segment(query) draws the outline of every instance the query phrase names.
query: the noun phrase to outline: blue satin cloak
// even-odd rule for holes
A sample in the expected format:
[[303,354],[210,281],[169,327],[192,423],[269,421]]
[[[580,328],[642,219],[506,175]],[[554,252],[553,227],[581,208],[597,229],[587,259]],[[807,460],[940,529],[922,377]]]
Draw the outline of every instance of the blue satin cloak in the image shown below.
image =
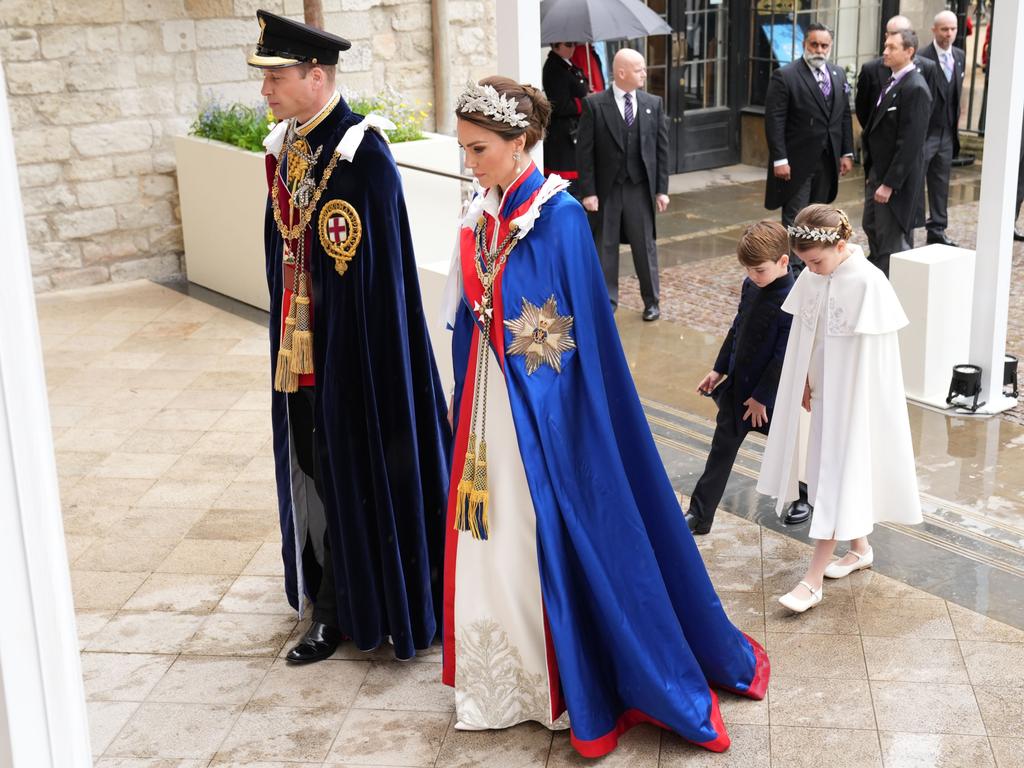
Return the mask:
[[[561,374],[546,365],[527,376],[524,356],[506,355],[504,366],[514,422],[537,519],[537,540],[542,592],[575,745],[583,754],[604,754],[639,713],[699,744],[724,737],[708,683],[760,698],[767,681],[767,658],[729,621],[711,583],[656,448],[623,353],[584,209],[564,191],[545,204],[533,230],[517,245],[507,261],[501,285],[505,320],[519,316],[524,298],[539,307],[553,294],[559,315],[573,315],[576,349],[563,353]],[[474,321],[465,300],[458,309],[453,345],[458,415]],[[501,216],[507,216],[544,182],[536,171],[506,198]],[[505,328],[506,351],[513,335]]]
[[[316,392],[314,414],[328,534],[331,542],[341,630],[363,651],[378,647],[390,635],[397,658],[408,658],[433,643],[441,613],[441,573],[451,435],[446,418],[447,409],[428,336],[400,176],[383,139],[368,130],[352,162],[339,161],[321,198],[307,236],[312,238],[313,327]],[[302,572],[302,556],[297,557],[290,474],[299,468],[290,466],[287,397],[273,391],[272,420],[286,593],[292,607],[301,607],[300,582],[309,598],[315,596],[320,573]],[[362,221],[362,241],[344,276],[336,273],[334,261],[320,246],[316,228],[320,207],[338,198],[353,205]],[[268,198],[265,233],[267,278],[270,291],[271,380],[278,349],[282,296],[282,239],[276,228]],[[315,176],[319,181],[335,146],[347,129],[361,120],[343,101],[307,137],[311,146],[324,145]]]

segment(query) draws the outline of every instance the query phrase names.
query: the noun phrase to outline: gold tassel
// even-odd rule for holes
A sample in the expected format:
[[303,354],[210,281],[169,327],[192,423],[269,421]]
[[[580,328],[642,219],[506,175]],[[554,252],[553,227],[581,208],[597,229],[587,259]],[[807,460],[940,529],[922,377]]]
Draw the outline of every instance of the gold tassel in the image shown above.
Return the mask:
[[461,531],[471,530],[467,511],[469,499],[473,488],[474,468],[474,463],[476,452],[476,435],[471,433],[468,440],[464,466],[461,479],[457,487],[456,516],[455,529]]
[[277,358],[274,385],[276,391],[289,393],[298,391],[298,374],[292,370],[291,361],[293,337],[295,322],[295,305],[293,301],[285,321],[285,329]]
[[484,540],[488,539],[488,513],[489,499],[487,477],[486,441],[482,439],[479,445],[475,467],[472,490],[469,503],[469,513],[471,531],[474,538]]
[[297,295],[293,297],[293,306],[296,311],[296,323],[293,336],[291,363],[291,370],[298,374],[309,374],[314,373],[312,332],[310,326],[310,313],[309,308],[310,300],[308,294],[306,273],[302,272],[298,277],[298,288]]
[[290,360],[291,356],[291,350],[280,349],[278,355],[276,366],[274,385],[274,389],[279,392],[292,393],[298,391],[298,374],[291,370]]

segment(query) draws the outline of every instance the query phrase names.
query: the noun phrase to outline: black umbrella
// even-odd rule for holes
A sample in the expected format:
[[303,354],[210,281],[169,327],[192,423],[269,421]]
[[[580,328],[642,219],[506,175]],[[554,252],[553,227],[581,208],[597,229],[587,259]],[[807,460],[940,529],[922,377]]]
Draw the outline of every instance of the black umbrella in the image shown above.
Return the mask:
[[625,39],[672,33],[672,29],[662,17],[638,0],[541,0],[540,9],[542,44],[546,45],[556,42],[588,42]]

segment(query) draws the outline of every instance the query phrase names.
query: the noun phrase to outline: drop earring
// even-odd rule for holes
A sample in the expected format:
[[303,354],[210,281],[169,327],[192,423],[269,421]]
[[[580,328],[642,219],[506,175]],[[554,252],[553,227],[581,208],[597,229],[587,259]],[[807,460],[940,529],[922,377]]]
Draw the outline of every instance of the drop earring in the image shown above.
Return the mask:
[[521,153],[517,150],[513,152],[512,158],[514,162],[515,166],[515,171],[518,176],[521,173],[520,162]]

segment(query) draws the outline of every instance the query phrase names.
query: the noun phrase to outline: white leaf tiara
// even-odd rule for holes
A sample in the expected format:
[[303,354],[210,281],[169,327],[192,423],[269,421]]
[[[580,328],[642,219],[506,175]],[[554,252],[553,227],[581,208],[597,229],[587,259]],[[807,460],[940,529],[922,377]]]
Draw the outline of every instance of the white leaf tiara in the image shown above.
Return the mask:
[[807,240],[821,242],[834,243],[841,239],[840,228],[836,227],[825,228],[817,227],[813,228],[802,225],[798,226],[791,225],[787,227],[788,236],[801,240]]
[[457,99],[456,110],[462,113],[480,113],[497,121],[518,128],[528,128],[530,123],[526,115],[518,111],[516,100],[499,93],[493,86],[489,85],[470,84]]

